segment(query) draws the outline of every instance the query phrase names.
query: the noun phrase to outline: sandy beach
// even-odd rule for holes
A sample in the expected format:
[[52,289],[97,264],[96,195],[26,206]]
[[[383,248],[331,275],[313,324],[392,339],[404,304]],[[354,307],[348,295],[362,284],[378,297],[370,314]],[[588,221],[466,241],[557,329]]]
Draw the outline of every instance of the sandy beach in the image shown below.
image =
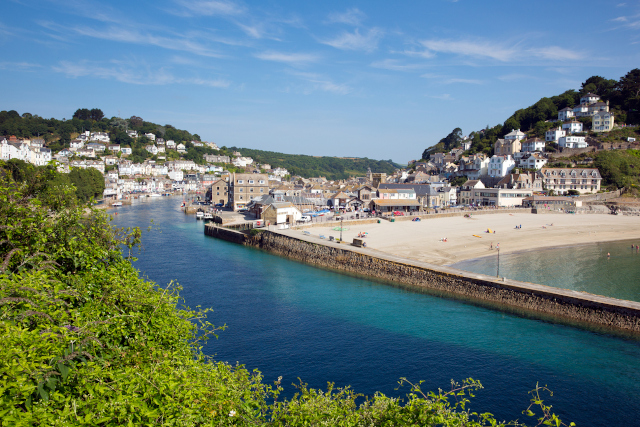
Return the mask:
[[[354,225],[344,226],[349,229],[343,232],[343,239],[349,243],[362,232],[368,233],[365,239],[368,248],[403,257],[439,265],[448,265],[461,261],[495,254],[495,247],[499,244],[502,253],[616,240],[637,239],[634,243],[640,245],[640,216],[631,216],[596,214],[587,215],[518,213],[514,214],[501,213],[497,214],[473,215],[469,218],[461,217],[453,217],[423,220],[419,222],[405,221],[391,222],[384,220],[379,224]],[[332,229],[340,224],[334,223],[329,227],[316,227],[306,229],[314,236],[321,235],[339,237],[341,233]],[[298,235],[301,230],[287,230],[286,234]],[[496,233],[486,233],[487,229],[490,229]]]

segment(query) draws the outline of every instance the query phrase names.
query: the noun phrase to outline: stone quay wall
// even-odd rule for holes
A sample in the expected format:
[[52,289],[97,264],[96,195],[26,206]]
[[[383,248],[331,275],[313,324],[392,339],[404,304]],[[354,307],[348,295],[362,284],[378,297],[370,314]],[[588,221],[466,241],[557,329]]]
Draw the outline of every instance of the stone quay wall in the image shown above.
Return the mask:
[[205,224],[204,231],[205,235],[218,238],[235,243],[246,245],[250,237],[246,234],[242,232],[230,229],[224,227],[220,227],[212,223]]
[[258,235],[246,238],[245,243],[273,253],[316,266],[379,279],[442,296],[466,300],[476,304],[559,322],[591,327],[597,326],[607,330],[629,331],[640,334],[640,303],[621,300],[535,284],[492,278],[488,276],[470,273],[445,267],[435,266],[414,265],[411,260],[389,259],[383,254],[378,256],[344,244],[313,242],[263,230]]

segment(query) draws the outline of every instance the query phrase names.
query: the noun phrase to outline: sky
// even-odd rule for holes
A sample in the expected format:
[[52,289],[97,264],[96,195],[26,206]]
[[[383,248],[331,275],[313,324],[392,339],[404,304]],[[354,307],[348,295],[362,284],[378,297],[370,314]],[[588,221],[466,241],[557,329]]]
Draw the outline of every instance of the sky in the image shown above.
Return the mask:
[[2,0],[0,8],[0,109],[60,119],[71,118],[77,108],[100,108],[108,118],[139,116],[150,122],[173,125],[221,145],[318,156],[365,157],[407,163],[459,126],[464,134],[503,122],[516,110],[569,89],[579,89],[582,82],[594,74],[613,80],[640,66],[640,1],[573,0],[532,2],[460,0],[348,1],[116,0]]

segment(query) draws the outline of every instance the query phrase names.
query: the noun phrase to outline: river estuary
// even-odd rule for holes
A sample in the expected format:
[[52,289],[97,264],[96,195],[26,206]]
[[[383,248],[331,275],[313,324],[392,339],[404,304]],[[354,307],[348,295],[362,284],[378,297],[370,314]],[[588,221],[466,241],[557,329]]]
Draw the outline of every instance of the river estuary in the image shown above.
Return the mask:
[[523,317],[470,304],[414,292],[382,283],[315,268],[254,249],[203,236],[204,223],[180,212],[178,198],[144,199],[119,209],[114,221],[117,226],[139,226],[144,229],[153,221],[153,230],[143,234],[144,249],[135,265],[144,275],[162,287],[174,279],[184,288],[182,294],[187,305],[214,308],[209,320],[217,325],[225,324],[229,327],[206,345],[205,352],[220,360],[260,370],[268,383],[282,375],[287,393],[292,394],[298,378],[315,388],[325,388],[328,380],[339,386],[349,385],[357,392],[370,395],[378,391],[399,397],[408,392],[407,388],[397,389],[400,376],[414,381],[424,380],[424,390],[447,389],[451,379],[460,380],[470,377],[480,380],[485,387],[472,402],[472,409],[491,412],[500,418],[527,421],[521,413],[529,404],[529,392],[538,382],[554,391],[554,396],[546,400],[565,421],[573,421],[579,426],[637,426],[640,419],[640,340]]

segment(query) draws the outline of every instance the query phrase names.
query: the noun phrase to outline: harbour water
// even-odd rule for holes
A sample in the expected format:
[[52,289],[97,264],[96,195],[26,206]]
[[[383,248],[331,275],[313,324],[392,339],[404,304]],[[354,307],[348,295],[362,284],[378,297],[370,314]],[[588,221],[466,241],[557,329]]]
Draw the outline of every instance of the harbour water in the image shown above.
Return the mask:
[[521,412],[528,406],[529,392],[538,382],[554,391],[554,396],[546,400],[564,420],[576,422],[578,426],[637,426],[640,415],[637,397],[640,393],[640,341],[519,316],[466,303],[413,292],[386,284],[315,268],[254,249],[203,236],[203,223],[183,214],[175,198],[156,198],[119,209],[114,222],[120,226],[137,225],[144,229],[154,220],[153,230],[144,234],[144,249],[135,265],[141,272],[163,287],[172,280],[179,282],[187,305],[214,308],[209,320],[218,325],[226,324],[228,328],[207,344],[205,351],[217,359],[260,370],[268,383],[281,376],[289,394],[294,393],[298,378],[315,388],[325,388],[328,380],[340,387],[350,385],[355,391],[367,395],[380,391],[392,396],[403,396],[409,389],[397,389],[399,377],[406,377],[413,381],[425,380],[424,389],[448,388],[451,379],[460,380],[470,377],[480,380],[485,387],[472,402],[472,409],[492,412],[500,418],[526,421]]
[[493,256],[456,263],[452,267],[467,271],[495,276],[499,273],[500,277],[580,291],[622,299],[640,302],[640,252],[630,245],[640,245],[639,241],[618,241],[522,252],[507,254],[500,254],[499,271],[497,250]]

